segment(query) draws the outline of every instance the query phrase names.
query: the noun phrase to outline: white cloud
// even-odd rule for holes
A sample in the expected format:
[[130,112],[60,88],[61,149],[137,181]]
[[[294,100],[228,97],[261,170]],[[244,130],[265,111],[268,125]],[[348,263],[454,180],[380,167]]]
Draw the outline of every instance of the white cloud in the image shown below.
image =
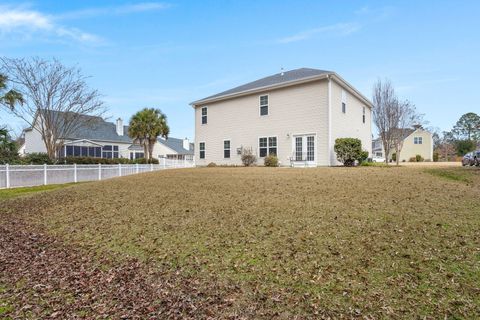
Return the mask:
[[4,6],[0,6],[0,35],[4,35],[13,33],[31,36],[35,34],[43,34],[48,36],[52,36],[69,39],[85,43],[98,43],[102,41],[98,36],[84,32],[76,28],[72,28],[60,25],[55,22],[52,16],[49,16],[37,11],[23,8],[15,8]]
[[282,38],[277,41],[279,43],[288,43],[306,40],[311,38],[317,35],[325,34],[337,36],[345,36],[353,33],[359,30],[362,27],[356,23],[339,23],[337,24],[330,25],[312,29],[306,30],[290,36]]
[[142,2],[144,3],[122,5],[110,7],[100,7],[90,8],[68,12],[56,16],[56,19],[75,19],[88,18],[100,16],[111,15],[122,15],[145,12],[162,10],[170,7],[170,5],[166,3],[154,2]]

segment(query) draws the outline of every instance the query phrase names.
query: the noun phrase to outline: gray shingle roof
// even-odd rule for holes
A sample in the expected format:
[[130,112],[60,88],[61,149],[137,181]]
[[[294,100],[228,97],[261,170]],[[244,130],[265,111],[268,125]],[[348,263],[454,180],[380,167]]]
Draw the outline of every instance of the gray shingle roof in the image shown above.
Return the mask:
[[261,88],[266,87],[277,85],[288,82],[295,81],[326,74],[330,74],[334,72],[328,71],[309,68],[301,68],[276,74],[242,85],[202,99],[197,101],[208,100],[242,92]]
[[179,154],[184,154],[193,155],[194,153],[194,144],[192,143],[189,144],[190,148],[187,150],[183,148],[183,139],[173,138],[169,137],[167,140],[160,138],[158,139],[159,143],[161,143],[173,150]]
[[[95,116],[82,115],[80,119],[86,124],[78,126],[74,132],[64,139],[75,140],[85,139],[95,141],[103,141],[123,143],[129,143],[133,144],[133,139],[128,136],[128,126],[124,125],[124,135],[122,136],[118,135],[116,131],[116,124],[111,122],[106,122],[103,118]],[[183,149],[183,139],[179,139],[170,137],[166,140],[159,138],[158,141],[180,154],[193,154],[193,144],[190,145],[190,150]],[[59,116],[63,116],[66,113],[60,112],[56,112]]]

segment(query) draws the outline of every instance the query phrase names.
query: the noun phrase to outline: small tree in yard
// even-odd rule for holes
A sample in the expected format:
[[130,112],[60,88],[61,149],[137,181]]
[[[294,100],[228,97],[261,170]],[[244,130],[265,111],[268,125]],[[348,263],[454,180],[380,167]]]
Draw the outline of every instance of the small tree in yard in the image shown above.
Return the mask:
[[89,120],[96,117],[87,117],[83,115],[101,116],[104,110],[98,91],[90,89],[86,82],[86,78],[77,67],[67,67],[57,60],[44,60],[39,58],[25,59],[12,59],[0,57],[0,72],[5,76],[0,76],[0,89],[4,89],[1,84],[7,82],[12,85],[13,89],[0,99],[0,105],[17,117],[23,120],[34,130],[39,132],[45,145],[48,155],[52,159],[56,158],[63,145],[63,138],[71,136],[80,127],[85,126]]
[[251,148],[244,148],[246,149],[242,149],[241,158],[241,160],[244,166],[246,166],[246,167],[254,165],[256,163],[257,159],[253,152]]
[[355,165],[355,161],[361,161],[364,154],[362,150],[361,141],[355,138],[339,138],[335,140],[334,149],[336,153],[338,161],[342,162],[345,166],[349,167]]
[[403,146],[404,139],[411,127],[417,124],[421,121],[422,116],[417,113],[413,104],[406,100],[401,102],[397,97],[392,84],[389,80],[382,81],[378,80],[373,89],[373,121],[377,128],[384,147],[385,157],[387,165],[391,150],[395,150],[397,166],[399,163],[401,150]]

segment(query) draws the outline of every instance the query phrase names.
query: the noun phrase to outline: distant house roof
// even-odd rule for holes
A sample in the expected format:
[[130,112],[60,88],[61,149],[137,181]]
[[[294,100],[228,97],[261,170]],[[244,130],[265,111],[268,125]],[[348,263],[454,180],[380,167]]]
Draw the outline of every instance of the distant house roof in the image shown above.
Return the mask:
[[200,104],[226,99],[232,97],[243,95],[266,89],[279,87],[296,84],[307,81],[311,81],[321,79],[329,75],[335,76],[339,82],[343,83],[353,91],[371,107],[371,102],[339,76],[335,72],[309,68],[301,68],[279,73],[253,81],[219,93],[204,98],[191,103],[194,106]]
[[184,149],[183,147],[183,143],[184,139],[172,138],[169,137],[168,139],[158,138],[159,143],[163,144],[173,150],[179,154],[184,154],[193,155],[194,153],[194,145],[193,143],[189,143],[189,150]]
[[[128,136],[128,126],[124,125],[123,127],[124,135],[118,135],[116,129],[116,124],[111,122],[106,121],[102,118],[97,116],[81,115],[80,119],[84,124],[77,127],[72,133],[67,136],[62,138],[70,140],[87,140],[120,143],[128,143],[133,144],[128,148],[131,150],[143,150],[143,148],[136,148],[137,144],[134,144],[133,139]],[[183,139],[178,139],[169,137],[166,144],[164,139],[158,138],[159,142],[166,145],[179,154],[193,154],[193,148],[190,150],[183,149]],[[66,112],[51,111],[58,116],[66,116]],[[31,128],[26,129],[31,131]]]

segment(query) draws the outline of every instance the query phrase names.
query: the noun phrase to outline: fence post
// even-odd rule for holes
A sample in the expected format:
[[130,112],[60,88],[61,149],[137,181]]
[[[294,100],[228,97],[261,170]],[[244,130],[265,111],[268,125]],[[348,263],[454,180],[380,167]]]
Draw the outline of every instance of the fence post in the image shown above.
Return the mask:
[[120,162],[118,166],[119,171],[118,173],[120,178],[122,175],[122,171]]
[[137,162],[135,165],[135,169],[137,174],[139,173],[139,165]]
[[184,164],[184,168],[188,167],[187,166],[186,158],[184,155],[184,162],[183,160]]
[[153,171],[153,165],[154,164],[150,163],[150,171]]
[[163,169],[167,168],[166,167],[166,158],[163,157],[162,159]]
[[44,185],[47,185],[47,164],[45,164],[43,165],[44,179]]
[[10,177],[9,164],[6,164],[5,169],[6,167],[6,188],[10,188]]
[[101,172],[101,163],[99,163],[98,166],[98,180],[101,180],[102,177]]
[[77,183],[77,165],[78,164],[74,163],[74,183]]

